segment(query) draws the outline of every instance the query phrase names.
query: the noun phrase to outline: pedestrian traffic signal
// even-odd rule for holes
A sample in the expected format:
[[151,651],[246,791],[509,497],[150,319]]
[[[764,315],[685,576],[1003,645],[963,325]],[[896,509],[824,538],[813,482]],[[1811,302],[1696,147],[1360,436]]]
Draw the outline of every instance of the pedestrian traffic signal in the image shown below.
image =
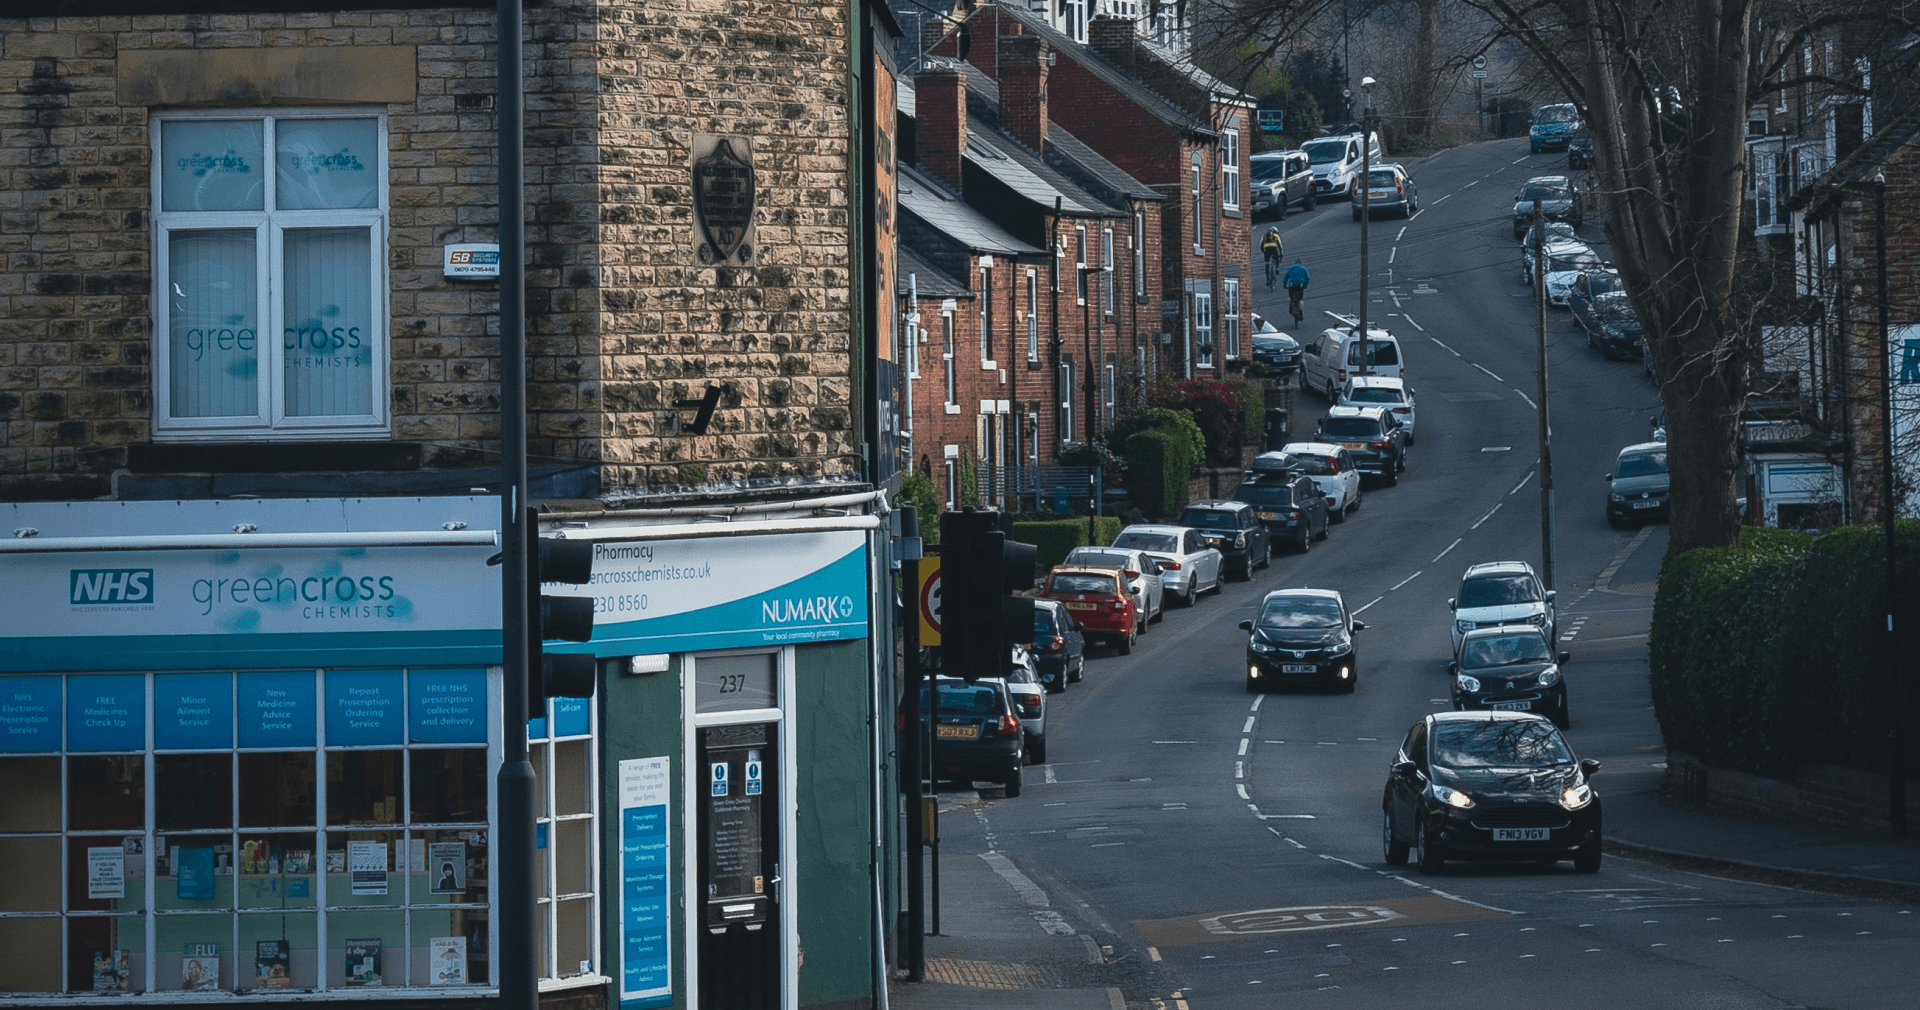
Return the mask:
[[1037,550],[1034,545],[1010,540],[1011,515],[968,508],[942,514],[941,581],[942,669],[970,680],[983,676],[1003,676],[1008,668],[1011,646],[1031,642],[1035,604],[1032,598],[1010,594],[1032,589]]
[[593,655],[546,654],[543,644],[547,640],[590,642],[593,631],[594,602],[591,597],[542,595],[543,584],[588,584],[592,573],[592,543],[581,541],[539,537],[537,512],[529,508],[525,522],[528,565],[528,710],[536,716],[545,712],[545,699],[553,697],[585,698],[594,695],[597,678],[597,662]]

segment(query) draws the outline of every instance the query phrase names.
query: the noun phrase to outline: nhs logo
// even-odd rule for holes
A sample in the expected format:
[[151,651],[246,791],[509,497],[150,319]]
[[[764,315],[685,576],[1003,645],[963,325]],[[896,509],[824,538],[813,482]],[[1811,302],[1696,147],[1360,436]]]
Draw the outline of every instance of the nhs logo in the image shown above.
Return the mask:
[[153,600],[153,569],[93,569],[89,570],[70,570],[70,605],[121,603],[132,604],[151,604]]

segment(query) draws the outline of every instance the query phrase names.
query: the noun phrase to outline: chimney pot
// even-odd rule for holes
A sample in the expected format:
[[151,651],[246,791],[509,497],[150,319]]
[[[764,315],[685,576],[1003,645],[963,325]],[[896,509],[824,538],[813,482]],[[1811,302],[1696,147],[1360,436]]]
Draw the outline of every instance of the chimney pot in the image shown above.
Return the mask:
[[919,164],[928,174],[957,193],[963,193],[963,167],[967,141],[968,125],[965,71],[956,62],[930,59],[915,76],[915,141]]

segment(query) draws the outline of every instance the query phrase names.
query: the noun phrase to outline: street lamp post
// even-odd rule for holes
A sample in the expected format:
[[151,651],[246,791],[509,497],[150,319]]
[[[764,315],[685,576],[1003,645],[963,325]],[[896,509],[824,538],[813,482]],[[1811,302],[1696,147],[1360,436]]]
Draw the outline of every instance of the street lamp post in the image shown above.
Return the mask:
[[1358,327],[1360,360],[1358,375],[1371,375],[1368,335],[1369,330],[1368,315],[1370,261],[1369,239],[1370,217],[1370,183],[1373,109],[1371,105],[1371,87],[1377,82],[1370,76],[1361,79],[1363,92],[1362,133],[1362,172],[1356,184],[1360,198],[1360,262]]
[[1886,594],[1885,637],[1885,668],[1891,681],[1889,699],[1889,817],[1891,838],[1898,840],[1905,835],[1906,799],[1901,693],[1906,678],[1899,674],[1900,641],[1896,615],[1898,608],[1898,586],[1896,560],[1896,514],[1893,445],[1893,347],[1889,324],[1890,306],[1886,212],[1886,185],[1883,173],[1877,173],[1871,183],[1875,198],[1875,221],[1877,256],[1877,310],[1882,368],[1882,461],[1882,489],[1881,516],[1883,527]]

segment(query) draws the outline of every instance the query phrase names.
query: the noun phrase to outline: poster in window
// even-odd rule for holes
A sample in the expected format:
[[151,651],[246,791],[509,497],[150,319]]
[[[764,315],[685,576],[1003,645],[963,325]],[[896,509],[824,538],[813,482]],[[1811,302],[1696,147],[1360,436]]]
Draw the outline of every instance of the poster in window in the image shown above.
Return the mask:
[[213,848],[184,846],[176,848],[176,898],[183,901],[212,901],[215,896],[215,853]]
[[130,952],[125,949],[95,950],[93,961],[93,992],[112,992],[129,991],[131,986]]
[[256,942],[255,967],[255,988],[291,988],[290,959],[290,943],[285,940],[265,940]]
[[466,865],[465,842],[432,843],[428,847],[427,868],[432,884],[429,891],[434,894],[460,894],[466,891]]
[[378,939],[347,939],[345,943],[345,959],[344,984],[350,986],[375,987],[383,985],[379,963],[382,942]]
[[347,859],[351,880],[351,893],[356,896],[385,896],[388,892],[388,867],[387,844],[383,842],[359,841],[349,841]]
[[125,897],[125,856],[122,846],[91,847],[87,848],[87,864],[88,898],[93,899],[116,899]]
[[467,983],[467,938],[463,936],[431,937],[429,962],[431,975],[429,985],[463,985]]
[[214,990],[219,988],[219,961],[217,943],[189,943],[184,945],[181,989],[186,990]]

